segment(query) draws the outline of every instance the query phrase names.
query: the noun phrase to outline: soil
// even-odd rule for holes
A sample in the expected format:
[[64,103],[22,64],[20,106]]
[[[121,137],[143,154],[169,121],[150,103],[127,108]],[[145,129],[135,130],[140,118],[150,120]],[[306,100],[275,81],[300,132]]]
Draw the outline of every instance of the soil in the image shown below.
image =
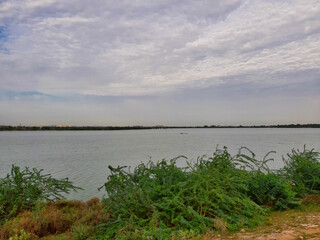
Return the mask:
[[265,222],[261,225],[254,229],[242,229],[240,232],[232,234],[225,234],[221,233],[210,238],[206,237],[203,239],[237,239],[250,240],[254,239],[259,240],[302,240],[306,239],[315,240],[320,240],[320,203],[314,202],[310,205],[303,206],[299,209],[279,212],[271,212]]

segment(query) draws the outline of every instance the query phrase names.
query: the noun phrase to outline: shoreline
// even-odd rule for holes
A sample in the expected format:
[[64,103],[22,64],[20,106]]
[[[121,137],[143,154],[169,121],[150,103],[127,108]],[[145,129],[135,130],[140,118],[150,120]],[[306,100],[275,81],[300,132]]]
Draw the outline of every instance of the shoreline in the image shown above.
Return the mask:
[[320,124],[288,124],[286,125],[228,125],[224,126],[218,125],[191,126],[131,126],[72,126],[68,125],[64,126],[57,125],[47,126],[20,126],[0,125],[0,131],[106,131],[129,130],[140,130],[163,129],[238,129],[245,128],[249,129],[274,128],[284,128],[288,129],[297,128],[320,128]]

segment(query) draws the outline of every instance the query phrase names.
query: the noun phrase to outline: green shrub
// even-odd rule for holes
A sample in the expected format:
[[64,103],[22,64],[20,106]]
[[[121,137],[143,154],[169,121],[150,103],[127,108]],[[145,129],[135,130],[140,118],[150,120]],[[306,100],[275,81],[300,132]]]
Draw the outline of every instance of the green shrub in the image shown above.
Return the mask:
[[33,234],[27,233],[23,230],[25,229],[21,229],[19,232],[16,228],[15,230],[15,235],[11,237],[9,237],[9,240],[30,240],[35,239],[34,236],[31,235]]
[[248,194],[254,202],[258,204],[273,208],[277,210],[282,210],[295,207],[299,205],[299,201],[295,198],[295,192],[293,192],[292,187],[287,180],[278,174],[273,173],[269,173],[265,174],[261,172],[252,173],[248,185],[248,190],[249,188]]
[[304,148],[302,152],[293,149],[288,159],[284,159],[285,165],[281,170],[274,172],[269,170],[267,163],[273,159],[268,159],[269,152],[261,161],[256,159],[255,154],[246,148],[241,148],[236,156],[230,156],[226,147],[221,150],[217,149],[211,157],[202,156],[195,161],[187,162],[186,167],[179,167],[176,161],[185,158],[181,156],[168,161],[142,163],[131,171],[126,167],[109,168],[111,172],[102,188],[106,189],[107,197],[103,199],[103,204],[97,199],[93,199],[87,203],[58,201],[53,203],[47,201],[63,198],[63,194],[79,189],[72,184],[67,178],[59,180],[53,178],[49,175],[43,175],[41,170],[25,168],[22,172],[19,167],[13,165],[10,174],[0,180],[0,221],[16,215],[21,211],[33,209],[33,212],[23,212],[16,218],[7,221],[3,226],[0,235],[7,239],[15,233],[11,229],[24,229],[32,237],[42,236],[72,230],[65,235],[79,240],[88,239],[93,236],[98,239],[168,239],[197,238],[203,233],[209,230],[214,229],[223,233],[227,230],[235,230],[248,226],[255,226],[266,213],[265,207],[278,210],[296,207],[299,203],[296,198],[296,191],[300,197],[310,193],[320,193],[320,170],[319,153]]
[[5,177],[0,179],[0,221],[15,216],[21,211],[32,208],[40,200],[55,200],[63,198],[63,194],[68,193],[72,190],[81,189],[74,186],[67,178],[59,180],[52,178],[50,174],[44,175],[41,170],[34,168],[30,170],[26,167],[22,172],[18,166],[12,165],[11,172]]
[[291,181],[294,189],[298,194],[298,195],[302,197],[309,193],[319,193],[320,189],[320,162],[319,153],[313,150],[308,150],[304,147],[303,151],[295,150],[293,149],[291,154],[287,154],[288,158],[287,159],[283,158],[285,165],[282,170],[285,175],[289,181]]
[[187,167],[178,167],[176,163],[179,157],[168,162],[164,160],[156,163],[140,164],[133,172],[127,171],[125,167],[114,168],[110,166],[111,174],[104,186],[109,196],[105,199],[106,210],[112,215],[112,219],[106,224],[107,237],[121,239],[124,235],[133,237],[137,234],[151,236],[155,239],[166,239],[179,230],[188,231],[193,229],[200,233],[214,227],[214,219],[219,218],[226,222],[226,228],[233,230],[246,226],[255,225],[265,211],[247,196],[247,171],[237,167],[240,163],[244,166],[249,163],[255,165],[256,161],[248,160],[239,155],[234,158],[225,150],[217,150],[211,158],[200,157],[195,163],[189,162]]
[[89,239],[93,232],[93,228],[92,226],[82,225],[76,225],[78,226],[73,226],[71,230],[72,231],[73,239],[76,240],[84,240]]

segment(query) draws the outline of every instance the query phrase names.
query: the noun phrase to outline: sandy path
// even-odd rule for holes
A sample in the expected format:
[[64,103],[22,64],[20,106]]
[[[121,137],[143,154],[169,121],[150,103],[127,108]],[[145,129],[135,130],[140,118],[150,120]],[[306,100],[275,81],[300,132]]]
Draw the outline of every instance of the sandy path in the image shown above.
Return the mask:
[[204,240],[215,239],[219,240],[228,239],[236,239],[251,240],[255,239],[260,240],[299,240],[301,239],[320,240],[320,204],[318,203],[309,208],[302,210],[290,210],[288,211],[271,213],[269,219],[263,224],[255,229],[251,230],[246,230],[242,229],[239,233],[231,234],[224,234],[209,236],[204,237]]

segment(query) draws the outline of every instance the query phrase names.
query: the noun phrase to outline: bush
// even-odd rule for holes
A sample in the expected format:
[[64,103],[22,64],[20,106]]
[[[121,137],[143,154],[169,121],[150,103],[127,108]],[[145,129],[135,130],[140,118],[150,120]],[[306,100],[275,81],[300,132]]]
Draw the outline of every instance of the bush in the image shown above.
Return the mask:
[[92,226],[82,225],[76,225],[78,226],[73,226],[71,230],[72,231],[73,239],[76,240],[84,240],[89,239],[93,232],[93,228]]
[[[103,203],[98,199],[93,199],[87,202],[59,200],[60,201],[45,203],[37,203],[32,212],[28,211],[19,214],[17,217],[7,221],[0,229],[0,239],[6,239],[15,234],[15,229],[24,229],[25,232],[41,238],[55,234],[71,234],[71,231],[75,239],[83,239],[89,234],[92,236],[96,235],[93,230],[95,226],[99,225],[100,222],[104,222],[108,220],[108,215],[105,213]],[[61,238],[66,236],[58,236]]]
[[11,237],[9,237],[9,240],[34,240],[38,239],[37,237],[29,233],[26,233],[23,229],[19,231],[17,230],[15,231],[15,235]]
[[291,154],[287,154],[288,158],[287,159],[283,158],[285,165],[282,170],[285,175],[289,181],[291,181],[294,189],[298,194],[298,195],[302,197],[310,193],[319,193],[320,189],[320,162],[319,153],[313,150],[308,150],[304,147],[304,151],[295,150],[293,149]]
[[235,158],[231,157],[226,148],[222,150],[217,150],[211,158],[201,157],[194,163],[188,163],[188,167],[180,168],[176,164],[179,157],[168,162],[164,160],[156,163],[140,164],[133,172],[127,171],[125,167],[114,168],[110,166],[111,174],[104,186],[109,196],[105,199],[106,210],[113,216],[106,224],[107,237],[121,239],[124,235],[131,239],[138,235],[160,239],[165,239],[175,235],[177,231],[185,231],[196,230],[198,234],[214,227],[214,220],[218,218],[225,222],[227,229],[234,230],[246,226],[255,225],[264,214],[264,210],[254,202],[246,195],[247,189],[247,171],[237,168],[238,163],[248,164],[249,160],[239,156]]
[[34,167],[31,171],[26,167],[22,172],[18,166],[12,165],[11,172],[5,177],[0,179],[0,221],[16,216],[20,212],[27,209],[31,209],[39,200],[55,200],[63,198],[63,194],[67,194],[72,190],[76,190],[80,189],[72,184],[67,178],[59,180],[52,178],[50,174],[46,175],[42,174],[42,170],[38,170]]
[[248,193],[252,200],[258,204],[261,205],[276,209],[277,210],[282,210],[295,207],[299,205],[299,201],[295,198],[295,193],[292,189],[292,187],[287,180],[278,174],[273,173],[269,173],[265,174],[261,172],[255,172],[257,173],[252,173],[248,185],[249,192]]
[[[11,236],[16,238],[20,236],[37,239],[56,234],[56,238],[85,239],[92,237],[99,239],[169,239],[198,238],[200,234],[207,232],[213,229],[218,231],[222,234],[229,230],[235,230],[248,226],[255,226],[266,213],[265,207],[278,210],[296,207],[299,203],[296,198],[296,193],[301,197],[309,193],[320,193],[320,170],[319,153],[304,148],[302,152],[295,150],[284,160],[285,166],[277,172],[269,170],[267,163],[273,159],[267,159],[269,153],[260,161],[256,159],[254,154],[248,148],[241,148],[236,156],[232,157],[225,148],[215,152],[211,157],[201,156],[194,162],[187,162],[186,167],[178,167],[177,162],[182,156],[169,161],[163,160],[156,163],[152,162],[139,164],[132,172],[126,167],[109,168],[111,173],[103,187],[107,192],[107,196],[102,202],[98,199],[93,199],[87,202],[73,201],[62,201],[50,202],[61,198],[71,190],[79,189],[66,179],[57,180],[48,175],[43,175],[41,170],[25,168],[22,172],[19,167],[13,166],[10,174],[0,180],[0,221],[19,214],[16,218],[6,221],[0,230],[0,239],[7,239]],[[318,197],[308,198],[305,202],[312,201]]]

